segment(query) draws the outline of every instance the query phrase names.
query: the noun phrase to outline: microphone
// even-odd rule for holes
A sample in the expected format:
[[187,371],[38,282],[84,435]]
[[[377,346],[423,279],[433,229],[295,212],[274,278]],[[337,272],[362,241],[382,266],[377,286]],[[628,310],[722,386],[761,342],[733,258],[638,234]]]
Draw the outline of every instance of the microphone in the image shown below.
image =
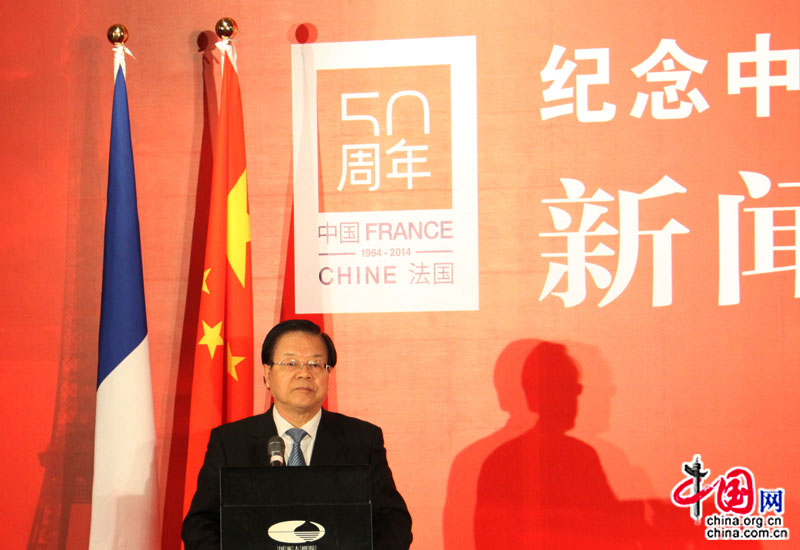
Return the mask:
[[274,436],[269,439],[267,447],[270,466],[285,466],[284,456],[285,448],[285,443],[280,436]]

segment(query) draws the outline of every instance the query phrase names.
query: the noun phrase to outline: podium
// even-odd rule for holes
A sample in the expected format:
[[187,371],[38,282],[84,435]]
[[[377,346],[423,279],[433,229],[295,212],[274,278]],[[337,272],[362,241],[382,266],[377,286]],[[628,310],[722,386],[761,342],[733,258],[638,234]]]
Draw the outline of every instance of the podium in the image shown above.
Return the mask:
[[220,492],[221,550],[372,550],[371,514],[369,466],[357,466],[261,467],[220,469]]

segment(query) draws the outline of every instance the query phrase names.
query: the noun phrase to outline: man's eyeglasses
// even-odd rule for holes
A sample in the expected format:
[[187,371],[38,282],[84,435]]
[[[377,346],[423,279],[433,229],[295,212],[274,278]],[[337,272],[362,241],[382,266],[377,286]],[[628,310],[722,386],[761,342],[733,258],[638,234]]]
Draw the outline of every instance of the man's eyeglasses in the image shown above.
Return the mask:
[[305,362],[292,360],[287,360],[289,361],[276,362],[272,365],[278,366],[281,370],[289,372],[300,372],[305,365],[312,374],[321,374],[323,371],[329,373],[332,367],[329,365],[319,361],[309,361]]

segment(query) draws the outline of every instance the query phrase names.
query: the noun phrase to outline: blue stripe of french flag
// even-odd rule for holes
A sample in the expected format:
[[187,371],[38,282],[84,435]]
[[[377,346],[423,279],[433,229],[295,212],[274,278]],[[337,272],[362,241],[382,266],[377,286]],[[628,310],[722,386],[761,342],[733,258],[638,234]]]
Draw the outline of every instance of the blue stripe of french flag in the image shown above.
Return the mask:
[[116,72],[111,131],[100,328],[91,527],[89,548],[94,549],[132,549],[150,550],[158,548],[158,501],[156,468],[154,415],[135,179],[124,71],[121,65]]

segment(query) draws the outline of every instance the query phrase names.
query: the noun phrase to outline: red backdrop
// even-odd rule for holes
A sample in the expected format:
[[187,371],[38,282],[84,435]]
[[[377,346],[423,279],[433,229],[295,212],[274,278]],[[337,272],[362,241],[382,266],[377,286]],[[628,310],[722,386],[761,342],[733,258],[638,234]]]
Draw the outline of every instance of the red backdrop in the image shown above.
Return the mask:
[[[207,33],[219,17],[232,16],[240,26],[238,50],[248,156],[256,342],[279,319],[292,203],[291,45],[301,22],[316,43],[475,35],[477,68],[479,311],[331,315],[325,322],[341,351],[333,407],[382,425],[394,475],[414,517],[415,549],[469,548],[481,472],[494,452],[536,424],[521,373],[537,342],[560,344],[581,373],[576,425],[567,434],[596,452],[614,498],[628,504],[620,522],[649,518],[664,540],[692,526],[688,511],[668,503],[672,487],[684,478],[682,464],[700,453],[712,479],[735,465],[751,468],[757,488],[785,488],[786,523],[791,527],[800,483],[798,468],[796,349],[800,303],[795,296],[798,188],[777,185],[800,181],[796,131],[800,93],[784,83],[768,87],[769,116],[758,116],[755,87],[732,93],[731,52],[756,52],[758,34],[770,34],[769,50],[798,52],[798,3],[741,1],[724,6],[693,2],[427,2],[183,3],[171,1],[126,3],[85,2],[83,8],[64,11],[57,2],[6,5],[0,12],[16,31],[3,34],[0,67],[0,149],[4,178],[0,327],[4,458],[0,537],[8,548],[80,547],[88,538],[102,241],[113,67],[105,30],[114,22],[129,28],[128,90],[137,178],[151,350],[162,503],[168,537],[176,533],[174,492],[186,392],[179,374],[193,346],[196,315],[191,286],[198,281],[198,233],[208,178],[219,74]],[[569,308],[555,293],[567,291],[567,275],[544,297],[550,262],[568,261],[542,255],[566,252],[566,240],[541,235],[558,232],[549,205],[563,209],[577,225],[583,203],[543,203],[567,197],[560,178],[574,178],[586,185],[585,199],[601,188],[611,196],[601,220],[620,230],[620,197],[648,190],[667,174],[686,191],[638,201],[640,231],[659,231],[673,218],[689,231],[671,234],[672,304],[654,307],[653,236],[639,234],[636,267],[626,289],[605,307],[597,306],[607,293],[584,271],[586,296]],[[632,72],[654,52],[662,39],[674,39],[682,52],[708,64],[692,72],[673,54],[674,67],[690,78],[677,99],[688,102],[693,88],[703,95],[685,118],[661,119],[650,108],[666,84]],[[546,102],[542,74],[556,44],[576,66],[563,83],[574,96]],[[739,304],[719,305],[721,242],[739,234],[740,267],[722,278],[740,281]],[[777,208],[775,223],[790,228],[775,234],[775,265],[790,269],[767,273],[756,257],[772,253],[754,227],[754,209]],[[614,104],[614,117],[593,123],[580,120],[580,105],[561,117],[543,118],[541,109],[587,99],[589,112]],[[620,235],[586,237],[587,252],[602,242],[616,254],[586,258],[614,276],[619,273]],[[739,231],[720,223],[719,195],[741,195]],[[581,469],[570,453],[527,449],[547,468]],[[766,197],[751,196],[739,171],[762,173],[773,183]],[[608,79],[581,89],[579,75],[596,75],[604,55],[609,60]],[[791,52],[768,65],[773,76],[799,69]],[[630,114],[639,92],[650,100],[639,118]],[[533,468],[527,459],[508,465],[508,475]],[[268,397],[256,386],[256,409],[262,410]],[[742,77],[758,76],[754,63],[744,63]],[[652,72],[673,70],[660,57]]]

